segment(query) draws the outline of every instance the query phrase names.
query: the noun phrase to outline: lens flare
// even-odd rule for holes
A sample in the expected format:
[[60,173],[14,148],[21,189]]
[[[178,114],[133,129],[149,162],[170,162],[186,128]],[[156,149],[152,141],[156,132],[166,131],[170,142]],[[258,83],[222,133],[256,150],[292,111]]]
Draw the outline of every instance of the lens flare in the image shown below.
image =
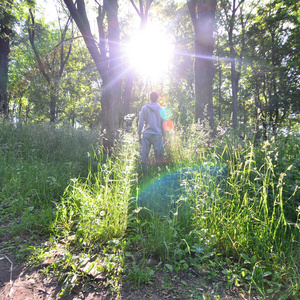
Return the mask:
[[150,78],[154,82],[158,82],[163,79],[168,72],[171,59],[172,58],[173,48],[170,38],[164,31],[161,24],[156,24],[152,22],[148,24],[148,27],[142,31],[138,33],[128,42],[127,47],[127,56],[132,67],[141,75],[146,78]]
[[167,120],[171,119],[172,115],[171,109],[167,107],[162,109],[161,108],[160,113],[161,117],[163,120]]
[[171,131],[174,127],[174,122],[171,120],[165,120],[163,124],[164,128],[167,132]]
[[[183,188],[182,183],[184,181],[189,181],[190,183],[189,187],[193,187],[192,189],[200,196],[205,191],[198,185],[197,181],[199,178],[204,186],[208,186],[212,180],[214,182],[220,187],[220,183],[226,179],[227,175],[227,164],[204,163],[201,165],[194,165],[172,170],[168,172],[164,173],[150,181],[143,186],[141,188],[136,196],[136,204],[141,209],[145,208],[152,211],[156,211],[162,214],[166,213],[170,216],[170,211],[182,207],[186,204],[186,198],[189,192]],[[189,203],[187,207],[191,207]]]

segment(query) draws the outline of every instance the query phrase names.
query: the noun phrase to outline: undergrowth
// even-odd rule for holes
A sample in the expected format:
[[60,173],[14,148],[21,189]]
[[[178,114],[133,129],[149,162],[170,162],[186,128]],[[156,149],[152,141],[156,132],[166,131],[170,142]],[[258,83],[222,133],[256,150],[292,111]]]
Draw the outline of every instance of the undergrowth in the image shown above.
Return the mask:
[[[229,289],[235,287],[247,293],[249,297],[254,293],[265,299],[298,299],[300,271],[299,233],[300,197],[299,189],[300,149],[299,134],[279,135],[267,141],[254,141],[254,137],[232,133],[227,133],[211,139],[207,127],[196,123],[186,133],[180,130],[169,132],[165,146],[166,164],[150,167],[147,177],[141,177],[139,170],[137,137],[128,133],[121,134],[120,141],[112,156],[106,158],[97,145],[90,146],[94,140],[84,134],[43,127],[28,127],[2,126],[1,149],[3,163],[0,167],[2,220],[14,224],[11,230],[13,234],[40,229],[51,234],[49,241],[40,246],[31,246],[31,261],[41,262],[56,253],[58,257],[44,272],[58,277],[63,283],[62,296],[68,293],[75,287],[89,279],[110,287],[113,293],[120,295],[123,282],[130,282],[136,286],[152,283],[158,270],[168,273],[191,272],[204,275],[211,280],[225,280]],[[170,287],[166,280],[164,288]],[[51,133],[47,141],[47,131]]]

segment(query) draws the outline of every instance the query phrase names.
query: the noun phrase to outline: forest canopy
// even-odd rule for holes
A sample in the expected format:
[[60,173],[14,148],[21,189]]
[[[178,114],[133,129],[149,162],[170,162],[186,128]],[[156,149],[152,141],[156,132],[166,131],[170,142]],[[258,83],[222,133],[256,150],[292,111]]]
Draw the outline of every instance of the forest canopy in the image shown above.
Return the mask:
[[235,128],[244,124],[254,126],[258,135],[266,136],[269,131],[275,132],[281,126],[288,126],[299,121],[299,25],[300,17],[296,0],[234,1],[171,0],[160,2],[151,0],[143,1],[122,1],[104,0],[100,2],[79,0],[75,4],[72,0],[58,1],[1,1],[0,110],[5,117],[16,122],[48,122],[76,127],[98,128],[105,129],[109,141],[117,138],[116,131],[124,125],[124,118],[128,115],[137,117],[142,105],[147,101],[151,90],[158,90],[163,104],[171,109],[173,123],[185,126],[199,120],[209,119],[211,127]]

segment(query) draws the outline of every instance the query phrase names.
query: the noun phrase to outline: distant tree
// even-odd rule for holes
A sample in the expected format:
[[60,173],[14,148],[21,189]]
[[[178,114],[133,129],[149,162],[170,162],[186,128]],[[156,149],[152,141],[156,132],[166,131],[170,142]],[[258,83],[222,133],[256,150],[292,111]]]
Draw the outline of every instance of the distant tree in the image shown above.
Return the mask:
[[261,124],[263,128],[263,136],[267,139],[268,128],[272,129],[275,134],[279,124],[284,122],[287,118],[295,116],[299,111],[299,51],[294,50],[299,48],[300,33],[299,28],[300,23],[299,16],[297,12],[297,1],[292,0],[289,6],[282,5],[282,1],[276,0],[261,6],[258,11],[259,13],[254,21],[247,34],[249,64],[251,71],[248,75],[248,80],[251,85],[255,101],[255,115],[258,131]]
[[78,39],[73,43],[72,54],[69,59],[66,68],[65,74],[61,81],[61,87],[60,89],[61,93],[59,104],[59,121],[74,126],[78,125],[83,126],[86,128],[94,128],[99,127],[100,123],[99,115],[101,114],[101,104],[99,100],[101,96],[101,81],[99,78],[99,74],[96,69],[93,61],[82,39]]
[[0,5],[0,113],[7,117],[8,113],[8,96],[7,92],[8,76],[8,65],[10,49],[10,37],[12,33],[11,26],[14,21],[14,17],[12,13],[12,0],[1,0]]
[[199,120],[203,120],[208,118],[211,128],[214,128],[214,115],[212,97],[213,87],[214,67],[213,58],[214,40],[213,36],[215,19],[215,15],[217,0],[188,0],[187,4],[189,12],[193,25],[195,36],[195,56],[194,61],[195,83],[195,118],[196,122]]
[[46,80],[47,81],[50,97],[50,122],[52,123],[56,121],[57,117],[57,106],[58,98],[59,82],[62,76],[67,62],[70,56],[72,45],[73,35],[68,39],[68,43],[66,43],[67,35],[71,22],[71,18],[69,17],[66,22],[65,26],[61,29],[59,42],[47,55],[45,59],[41,59],[38,48],[36,46],[35,39],[37,28],[37,26],[33,12],[30,10],[29,24],[28,31],[29,36],[29,40],[37,61],[39,70]]
[[172,119],[176,124],[180,124],[185,128],[189,127],[191,123],[195,121],[195,103],[194,90],[195,74],[193,65],[194,57],[194,40],[195,40],[192,22],[190,22],[190,16],[187,12],[187,7],[185,3],[180,3],[176,1],[160,1],[160,17],[168,23],[168,31],[172,36],[174,44],[174,57],[169,68],[169,84],[165,87],[172,109]]
[[0,113],[8,117],[8,95],[7,91],[8,79],[9,57],[10,53],[10,46],[11,36],[13,32],[12,29],[15,23],[19,22],[22,18],[21,14],[22,10],[20,9],[23,4],[30,7],[34,6],[34,0],[24,0],[19,2],[11,0],[0,0]]
[[[242,6],[245,0],[233,1],[223,1],[221,4],[226,18],[226,22],[225,27],[228,33],[228,40],[230,51],[231,78],[232,96],[232,123],[234,129],[238,126],[238,94],[239,80],[240,80],[243,57],[245,46],[245,23]],[[238,43],[234,36],[234,30],[236,26],[238,17],[240,22],[239,25],[239,30],[236,31],[240,33],[240,53],[239,58],[237,53]],[[239,9],[240,7],[240,15],[237,14]]]
[[221,27],[216,29],[216,42],[215,53],[216,59],[215,63],[216,69],[216,75],[214,79],[214,106],[216,118],[221,125],[228,127],[232,113],[232,102],[229,91],[230,91],[230,72],[227,67],[226,69],[227,61],[225,58],[228,56],[227,38],[224,30],[223,29],[223,24],[219,21],[217,25]]

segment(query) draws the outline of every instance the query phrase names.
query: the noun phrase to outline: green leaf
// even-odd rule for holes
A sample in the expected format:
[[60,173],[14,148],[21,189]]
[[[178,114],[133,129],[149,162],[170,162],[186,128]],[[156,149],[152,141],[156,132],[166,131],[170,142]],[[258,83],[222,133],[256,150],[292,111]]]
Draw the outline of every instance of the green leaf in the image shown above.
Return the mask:
[[257,256],[255,255],[251,257],[251,263],[252,265],[256,263],[255,262],[257,261]]
[[244,260],[244,264],[250,264],[250,259],[248,255],[243,253],[242,252],[241,256],[245,261]]
[[170,270],[168,271],[173,272],[173,267],[169,264],[165,264],[165,266]]
[[272,275],[272,272],[268,271],[267,271],[263,273],[263,277],[266,277]]

